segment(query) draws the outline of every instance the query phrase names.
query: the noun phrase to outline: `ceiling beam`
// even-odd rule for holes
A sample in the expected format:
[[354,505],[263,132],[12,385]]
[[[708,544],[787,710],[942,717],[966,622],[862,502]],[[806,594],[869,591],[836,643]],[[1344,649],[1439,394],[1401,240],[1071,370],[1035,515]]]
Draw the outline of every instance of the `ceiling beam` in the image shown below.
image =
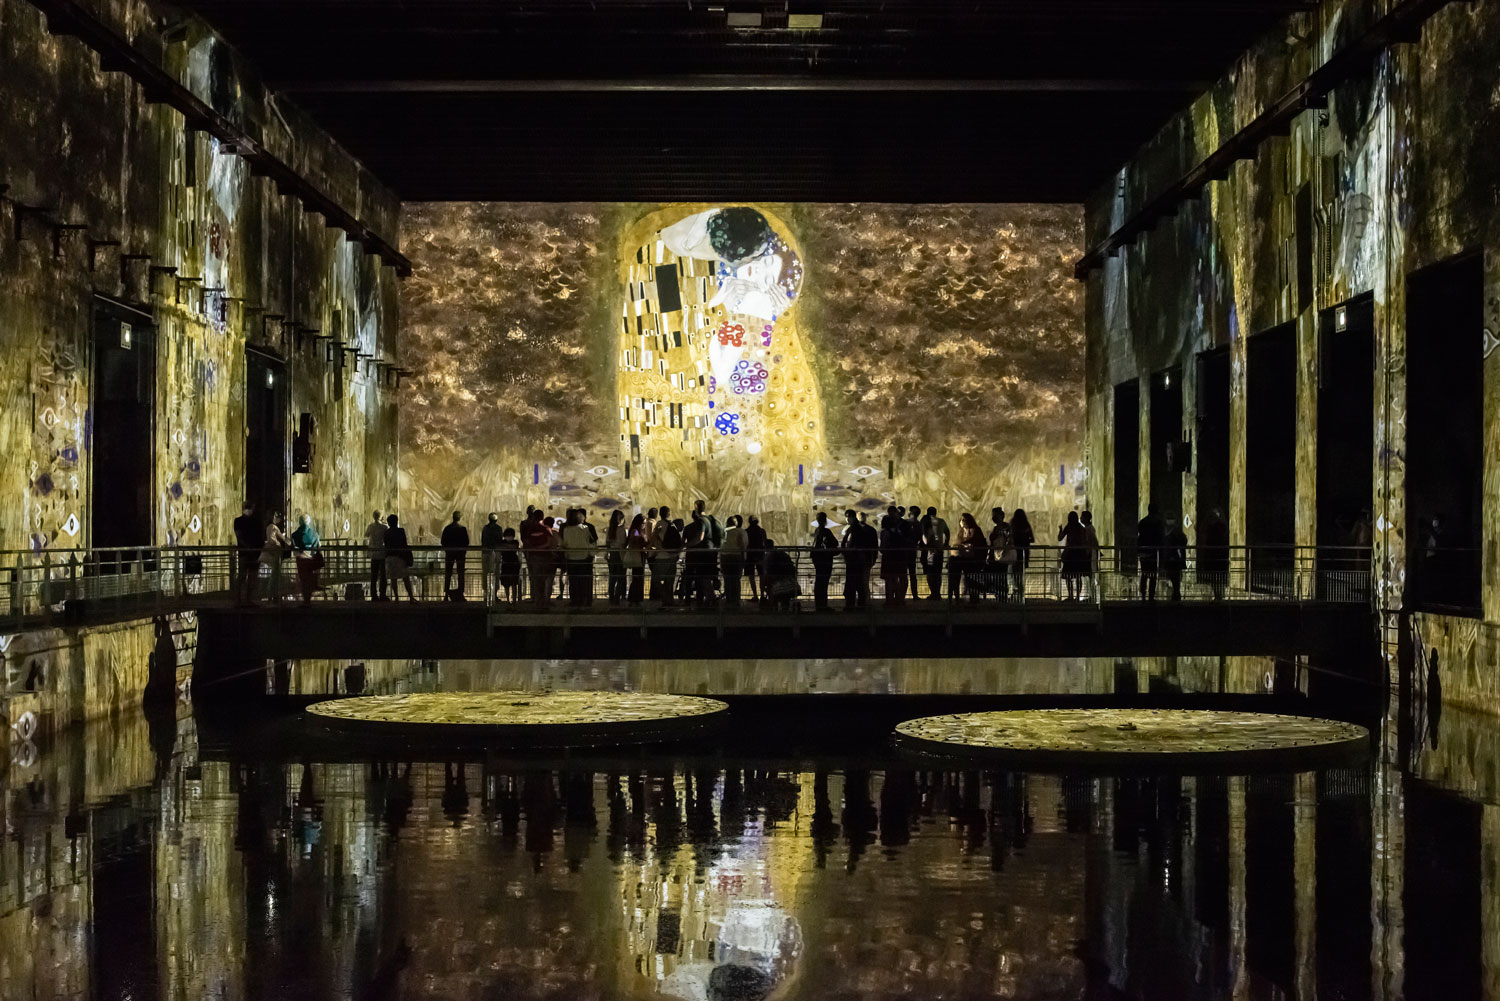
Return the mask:
[[276,90],[286,93],[358,94],[460,94],[658,92],[727,92],[764,91],[854,93],[929,93],[978,92],[1011,93],[1131,93],[1200,94],[1208,85],[1208,81],[1168,79],[893,79],[814,77],[744,74],[717,74],[607,79],[462,79],[458,80],[342,79],[306,79],[275,82]]

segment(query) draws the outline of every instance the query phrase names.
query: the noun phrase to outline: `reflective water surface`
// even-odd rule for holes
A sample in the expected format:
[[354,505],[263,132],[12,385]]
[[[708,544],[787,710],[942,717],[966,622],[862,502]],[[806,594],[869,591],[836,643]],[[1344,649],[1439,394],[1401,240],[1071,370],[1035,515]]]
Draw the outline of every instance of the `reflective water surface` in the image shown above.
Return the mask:
[[309,739],[294,715],[225,731],[208,722],[124,716],[33,748],[15,745],[2,779],[5,834],[0,851],[0,998],[926,999],[931,998],[1456,998],[1484,996],[1500,979],[1500,818],[1476,776],[1498,773],[1477,760],[1500,730],[1493,721],[1445,714],[1440,742],[1329,771],[1254,775],[1043,775],[940,768],[900,756],[882,739],[883,719],[821,735],[817,705],[745,711],[728,730],[685,746],[555,756],[454,756],[412,745],[357,749]]

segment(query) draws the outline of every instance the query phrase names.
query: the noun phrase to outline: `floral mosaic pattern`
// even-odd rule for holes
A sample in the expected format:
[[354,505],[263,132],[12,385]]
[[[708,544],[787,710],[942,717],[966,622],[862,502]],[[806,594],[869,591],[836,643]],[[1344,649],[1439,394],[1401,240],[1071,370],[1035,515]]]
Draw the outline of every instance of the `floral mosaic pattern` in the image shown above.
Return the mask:
[[1362,727],[1337,721],[1270,714],[1197,710],[1091,709],[1062,709],[985,712],[927,717],[899,724],[897,734],[917,740],[978,749],[1037,752],[1161,755],[1179,754],[1234,753],[1331,746],[1367,740],[1368,732]]
[[711,716],[727,709],[725,702],[695,697],[637,693],[575,692],[528,693],[519,690],[481,693],[457,692],[374,696],[333,700],[312,705],[308,712],[335,720],[408,725],[500,727],[624,725]]

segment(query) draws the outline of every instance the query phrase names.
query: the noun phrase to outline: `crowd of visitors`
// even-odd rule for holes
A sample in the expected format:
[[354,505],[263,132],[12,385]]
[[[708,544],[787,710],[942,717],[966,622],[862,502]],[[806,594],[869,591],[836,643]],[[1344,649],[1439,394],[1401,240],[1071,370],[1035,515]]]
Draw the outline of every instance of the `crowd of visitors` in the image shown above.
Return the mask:
[[[984,595],[1003,601],[1021,594],[1036,537],[1024,511],[991,510],[989,531],[964,513],[956,536],[934,507],[892,505],[875,521],[851,508],[838,523],[825,511],[816,512],[808,537],[789,546],[770,538],[756,516],[733,515],[721,520],[699,499],[684,518],[665,505],[630,516],[614,510],[601,531],[586,508],[572,508],[559,518],[531,507],[517,527],[502,526],[491,513],[478,538],[482,593],[486,600],[546,607],[557,597],[579,607],[594,604],[597,574],[606,577],[605,600],[616,606],[741,604],[745,599],[775,608],[790,608],[806,584],[799,562],[811,564],[813,608],[826,611],[836,566],[842,563],[844,607],[869,607],[872,577],[879,576],[886,605],[898,605],[917,598],[979,601]],[[371,599],[387,600],[402,580],[411,596],[412,551],[393,514],[382,523],[377,512],[365,533]],[[1061,529],[1070,597],[1085,597],[1083,582],[1098,565],[1098,543],[1087,511]],[[448,600],[465,600],[471,539],[460,512],[454,512],[439,541],[443,554],[443,594]]]
[[[1025,510],[991,509],[987,529],[969,512],[962,513],[955,531],[934,507],[893,504],[875,520],[851,508],[839,522],[826,511],[816,511],[807,536],[787,546],[770,537],[756,516],[732,515],[721,521],[700,498],[684,518],[665,505],[632,516],[615,509],[601,531],[586,508],[571,508],[560,518],[530,507],[518,526],[504,526],[491,512],[475,546],[458,510],[440,534],[444,599],[463,602],[467,592],[470,554],[477,550],[483,600],[545,608],[557,597],[579,607],[594,604],[597,574],[606,577],[605,598],[611,606],[740,604],[746,599],[775,608],[789,608],[802,593],[810,565],[813,608],[827,611],[836,569],[841,564],[844,608],[868,608],[875,577],[885,605],[900,606],[909,599],[1009,601],[1024,594],[1038,539]],[[234,524],[239,560],[235,592],[241,600],[254,600],[262,566],[276,572],[287,557],[294,558],[299,589],[305,602],[318,590],[324,562],[319,535],[306,514],[290,535],[279,513],[263,526],[248,504]],[[348,585],[345,597],[415,600],[416,556],[397,515],[374,512],[362,538],[369,561],[367,584]],[[1174,601],[1180,599],[1189,543],[1181,524],[1161,517],[1153,504],[1139,524],[1133,549],[1141,599],[1155,600],[1159,582]],[[1088,600],[1097,597],[1100,546],[1091,511],[1070,512],[1056,532],[1056,561],[1049,564],[1059,599]],[[1221,513],[1215,510],[1199,527],[1196,576],[1222,600],[1229,578],[1229,532]]]

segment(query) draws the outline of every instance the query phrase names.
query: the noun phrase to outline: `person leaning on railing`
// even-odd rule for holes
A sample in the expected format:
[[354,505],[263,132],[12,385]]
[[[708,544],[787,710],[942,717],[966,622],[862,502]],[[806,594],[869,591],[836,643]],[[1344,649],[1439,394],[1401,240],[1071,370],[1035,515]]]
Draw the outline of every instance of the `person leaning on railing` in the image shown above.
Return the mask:
[[298,528],[293,532],[291,540],[295,553],[296,567],[300,590],[305,604],[310,604],[313,594],[319,588],[319,576],[324,563],[324,558],[320,550],[321,540],[309,515],[302,514]]
[[576,608],[592,604],[593,535],[583,521],[579,509],[569,511],[560,535],[565,564],[570,604]]

